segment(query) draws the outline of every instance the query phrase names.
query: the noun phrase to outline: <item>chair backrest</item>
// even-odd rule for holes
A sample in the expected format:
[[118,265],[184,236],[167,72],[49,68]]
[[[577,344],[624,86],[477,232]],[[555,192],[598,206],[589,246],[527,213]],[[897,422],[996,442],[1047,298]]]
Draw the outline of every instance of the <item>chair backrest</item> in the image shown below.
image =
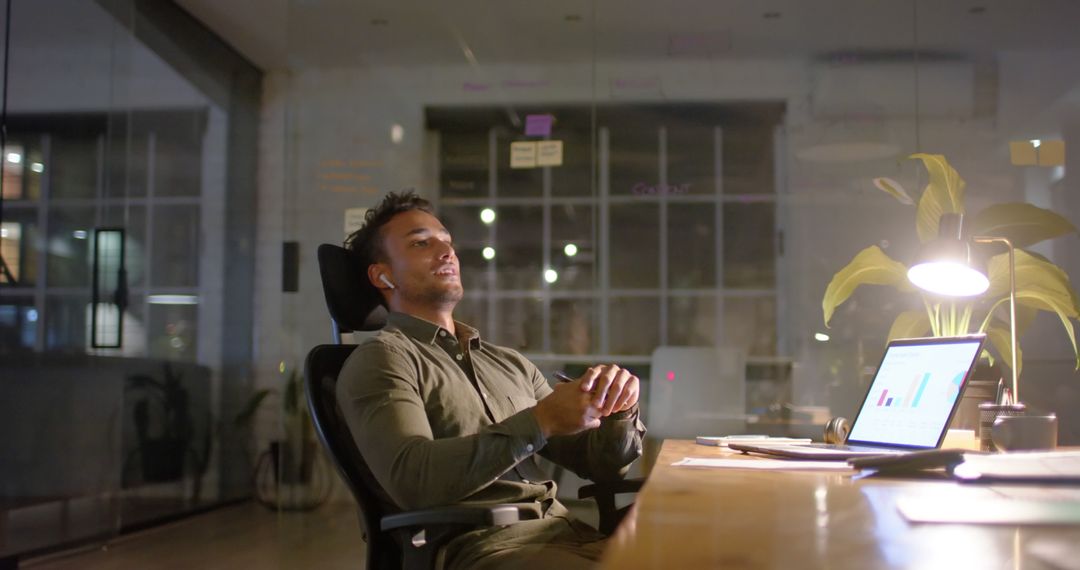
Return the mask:
[[334,326],[335,342],[340,342],[339,334],[353,331],[372,331],[381,329],[385,325],[387,313],[381,304],[381,297],[377,289],[368,282],[366,265],[353,254],[338,245],[323,244],[318,247],[317,254],[325,300]]
[[386,513],[379,486],[357,447],[337,403],[336,386],[339,373],[346,360],[355,348],[355,345],[319,345],[310,351],[305,362],[305,388],[308,404],[316,431],[335,466],[352,493],[359,507],[362,530],[367,541],[367,569],[400,568],[402,555],[399,548],[389,535],[382,533],[379,522]]
[[[305,365],[305,390],[315,429],[330,457],[355,498],[360,511],[360,521],[367,543],[367,569],[401,568],[402,555],[395,541],[380,530],[380,521],[392,503],[378,484],[358,449],[337,403],[336,388],[339,373],[355,346],[350,344],[318,345],[309,352]],[[381,329],[387,318],[378,290],[368,282],[365,263],[339,245],[323,244],[318,247],[318,259],[326,304],[332,320],[334,341],[340,343],[340,334],[353,331],[373,331]]]

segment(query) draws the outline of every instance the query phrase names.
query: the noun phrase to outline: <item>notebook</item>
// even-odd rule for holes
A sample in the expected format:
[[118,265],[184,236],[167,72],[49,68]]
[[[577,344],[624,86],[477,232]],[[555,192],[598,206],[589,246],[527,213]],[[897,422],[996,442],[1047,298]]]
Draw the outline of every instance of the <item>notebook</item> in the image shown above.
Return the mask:
[[986,340],[985,334],[972,336],[905,339],[893,340],[887,347],[844,444],[785,444],[779,445],[730,443],[730,449],[798,459],[846,459],[860,456],[905,453],[940,447],[950,422],[957,409],[968,379]]

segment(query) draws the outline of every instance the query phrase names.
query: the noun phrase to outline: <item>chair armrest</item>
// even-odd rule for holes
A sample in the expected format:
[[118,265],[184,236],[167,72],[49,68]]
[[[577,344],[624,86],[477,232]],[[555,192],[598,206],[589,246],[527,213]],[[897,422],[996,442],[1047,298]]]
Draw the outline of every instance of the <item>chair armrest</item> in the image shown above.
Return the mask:
[[645,482],[645,478],[633,478],[609,482],[589,484],[580,488],[578,494],[578,498],[582,499],[594,497],[602,495],[613,495],[623,493],[627,493],[638,492]]
[[463,525],[480,527],[484,526],[505,525],[538,518],[540,514],[529,505],[507,504],[497,504],[495,505],[457,505],[410,511],[384,516],[381,520],[380,526],[383,531],[387,531],[410,527],[423,527],[437,525]]

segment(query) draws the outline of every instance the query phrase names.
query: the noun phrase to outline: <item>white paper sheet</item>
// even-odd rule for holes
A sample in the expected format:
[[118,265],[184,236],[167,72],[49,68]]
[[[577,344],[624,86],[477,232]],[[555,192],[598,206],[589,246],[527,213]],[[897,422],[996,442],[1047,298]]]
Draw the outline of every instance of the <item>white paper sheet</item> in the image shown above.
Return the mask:
[[808,470],[814,471],[825,470],[850,472],[854,470],[844,461],[815,461],[768,459],[732,459],[686,457],[672,464],[673,466],[736,469],[767,470],[792,470],[801,471]]

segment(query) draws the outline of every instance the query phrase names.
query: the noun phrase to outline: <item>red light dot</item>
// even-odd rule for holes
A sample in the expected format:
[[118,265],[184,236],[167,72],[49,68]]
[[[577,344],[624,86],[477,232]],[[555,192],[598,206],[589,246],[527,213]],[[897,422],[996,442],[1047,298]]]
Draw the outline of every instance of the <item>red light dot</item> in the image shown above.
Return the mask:
[[670,382],[675,380],[675,375],[674,371],[668,371],[666,375],[666,379]]

